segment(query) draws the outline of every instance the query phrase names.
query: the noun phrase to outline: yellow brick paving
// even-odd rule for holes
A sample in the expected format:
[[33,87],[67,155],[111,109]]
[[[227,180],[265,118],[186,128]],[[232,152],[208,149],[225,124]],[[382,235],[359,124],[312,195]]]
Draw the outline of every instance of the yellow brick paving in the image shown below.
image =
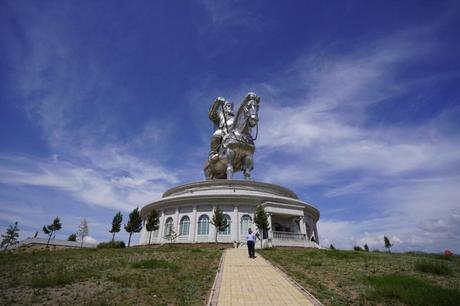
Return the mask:
[[218,300],[218,306],[262,305],[266,306],[273,305],[313,305],[307,298],[277,271],[264,259],[259,256],[255,259],[248,258],[247,250],[241,248],[239,249],[227,249],[224,257],[222,277]]

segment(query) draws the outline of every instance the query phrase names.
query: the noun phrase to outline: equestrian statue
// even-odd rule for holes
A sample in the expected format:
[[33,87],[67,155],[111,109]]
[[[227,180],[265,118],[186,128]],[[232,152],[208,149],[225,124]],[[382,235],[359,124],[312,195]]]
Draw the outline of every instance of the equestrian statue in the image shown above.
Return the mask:
[[[221,97],[215,99],[209,111],[209,118],[214,123],[215,129],[211,140],[209,156],[204,168],[204,173],[207,180],[216,179],[232,179],[234,171],[242,171],[244,175],[245,179],[251,179],[251,172],[253,168],[253,155],[255,151],[255,147],[254,140],[256,140],[258,132],[258,113],[260,101],[260,97],[250,91],[243,100],[235,115],[233,111],[233,104]],[[253,129],[256,129],[255,136],[253,136]]]

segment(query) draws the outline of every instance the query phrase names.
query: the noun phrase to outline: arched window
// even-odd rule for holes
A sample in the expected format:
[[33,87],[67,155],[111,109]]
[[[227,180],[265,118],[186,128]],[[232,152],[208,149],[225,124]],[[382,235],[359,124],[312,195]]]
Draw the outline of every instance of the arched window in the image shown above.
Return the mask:
[[166,220],[165,225],[164,236],[166,236],[170,235],[173,229],[173,218],[170,217]]
[[198,235],[208,235],[209,233],[209,217],[206,215],[202,215],[199,217],[198,224]]
[[242,236],[247,234],[248,233],[248,229],[251,228],[254,230],[253,226],[252,225],[252,218],[248,215],[243,215],[241,219],[241,234]]
[[189,235],[190,221],[189,217],[187,216],[183,216],[180,221],[179,237],[180,236],[187,236]]
[[226,219],[227,225],[228,225],[224,231],[220,231],[219,234],[220,235],[231,235],[231,219],[229,215],[225,214],[224,217],[225,221]]

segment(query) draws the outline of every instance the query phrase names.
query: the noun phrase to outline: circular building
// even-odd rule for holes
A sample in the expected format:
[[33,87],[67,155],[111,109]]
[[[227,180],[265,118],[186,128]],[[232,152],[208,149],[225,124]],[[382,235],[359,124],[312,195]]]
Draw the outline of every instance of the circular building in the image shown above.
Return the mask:
[[[245,236],[249,228],[256,229],[253,223],[255,207],[261,203],[267,213],[270,226],[270,230],[263,234],[267,246],[281,246],[318,247],[319,239],[316,225],[320,215],[318,210],[312,205],[300,200],[296,194],[290,190],[278,185],[247,180],[229,180],[223,179],[197,182],[181,185],[167,190],[160,199],[143,207],[141,213],[144,224],[140,238],[140,244],[162,244],[172,241],[168,239],[173,231],[177,236],[173,241],[175,243],[207,243],[215,241],[215,227],[210,223],[215,208],[219,207],[230,225],[225,231],[219,232],[217,236],[218,242],[224,243],[245,242]],[[160,216],[159,230],[151,232],[146,231],[145,220],[152,209],[157,210]]]

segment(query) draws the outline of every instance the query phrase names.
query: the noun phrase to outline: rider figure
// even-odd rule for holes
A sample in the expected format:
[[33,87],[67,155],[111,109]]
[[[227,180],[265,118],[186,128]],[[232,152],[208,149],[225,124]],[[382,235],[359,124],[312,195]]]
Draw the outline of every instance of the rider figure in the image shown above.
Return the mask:
[[231,130],[233,126],[234,121],[233,104],[221,97],[217,97],[214,101],[209,111],[209,119],[214,123],[215,127],[215,131],[211,139],[209,158],[210,161],[217,161],[219,157],[218,150],[219,147],[222,142],[224,136],[228,134]]

